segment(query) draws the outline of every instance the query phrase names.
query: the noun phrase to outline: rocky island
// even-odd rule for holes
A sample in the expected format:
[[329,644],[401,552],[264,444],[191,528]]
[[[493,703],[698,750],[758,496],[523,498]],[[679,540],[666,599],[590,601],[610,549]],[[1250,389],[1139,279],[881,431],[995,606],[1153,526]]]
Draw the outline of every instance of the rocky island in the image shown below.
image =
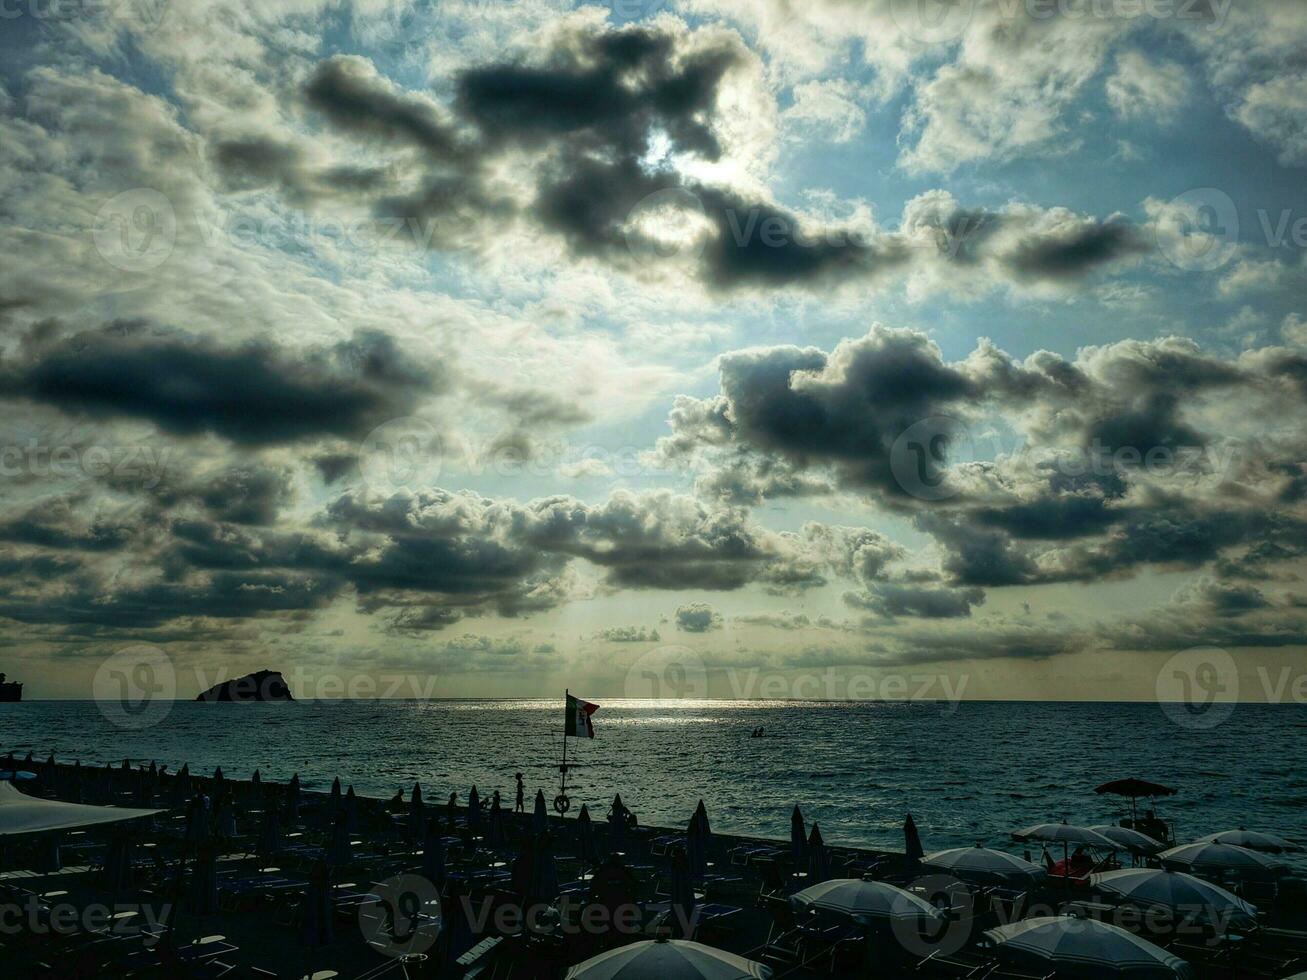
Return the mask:
[[294,701],[281,672],[265,669],[217,684],[197,696],[196,701],[247,702]]

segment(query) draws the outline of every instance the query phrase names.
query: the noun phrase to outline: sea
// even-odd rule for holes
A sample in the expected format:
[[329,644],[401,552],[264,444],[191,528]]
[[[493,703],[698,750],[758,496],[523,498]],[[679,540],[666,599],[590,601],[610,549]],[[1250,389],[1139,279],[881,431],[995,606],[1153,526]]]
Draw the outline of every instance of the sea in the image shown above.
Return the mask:
[[[830,844],[901,849],[903,817],[911,812],[928,850],[976,844],[1010,847],[1010,832],[1039,822],[1109,823],[1129,813],[1128,801],[1094,794],[1095,785],[1133,775],[1168,785],[1178,793],[1157,802],[1158,814],[1173,823],[1179,840],[1242,826],[1307,841],[1307,705],[1239,704],[1215,717],[1191,718],[1156,703],[627,701],[600,700],[595,739],[568,739],[568,794],[575,814],[584,801],[601,816],[616,792],[644,824],[682,828],[702,798],[714,831],[784,839],[796,804]],[[35,701],[0,706],[0,750],[99,765],[129,759],[209,774],[219,765],[228,777],[285,780],[297,772],[306,789],[326,790],[336,775],[362,795],[388,796],[419,781],[428,802],[442,802],[455,791],[461,803],[474,783],[483,799],[497,789],[511,805],[516,772],[523,772],[529,799],[541,788],[550,801],[558,793],[564,717],[561,699],[543,700],[322,700],[275,704],[216,704],[180,701],[156,705],[150,719],[111,718],[96,701]]]

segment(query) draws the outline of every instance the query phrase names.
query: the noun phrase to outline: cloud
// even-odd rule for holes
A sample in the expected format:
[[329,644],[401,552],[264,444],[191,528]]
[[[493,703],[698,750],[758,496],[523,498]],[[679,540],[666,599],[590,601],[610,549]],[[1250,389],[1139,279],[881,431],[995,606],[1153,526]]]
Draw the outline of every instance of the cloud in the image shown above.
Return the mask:
[[595,635],[600,639],[616,643],[636,643],[659,642],[661,638],[658,630],[640,626],[616,626],[601,630]]
[[1118,53],[1113,74],[1106,81],[1106,92],[1109,104],[1118,115],[1128,119],[1146,119],[1164,123],[1172,122],[1189,98],[1191,83],[1187,70],[1176,62],[1154,61],[1139,51],[1125,51]]
[[705,603],[692,603],[677,608],[675,615],[676,628],[682,631],[696,633],[704,633],[722,628],[722,616]]

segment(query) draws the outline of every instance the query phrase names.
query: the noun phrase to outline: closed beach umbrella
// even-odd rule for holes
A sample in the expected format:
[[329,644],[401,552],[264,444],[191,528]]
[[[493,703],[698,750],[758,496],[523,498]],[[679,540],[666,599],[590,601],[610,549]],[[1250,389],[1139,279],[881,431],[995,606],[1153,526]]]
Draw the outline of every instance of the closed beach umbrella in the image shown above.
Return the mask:
[[342,805],[348,831],[352,834],[359,831],[357,799],[351,784],[346,791]]
[[532,833],[541,834],[548,832],[548,821],[545,797],[542,790],[538,790],[534,802],[534,808],[532,818]]
[[217,886],[214,850],[210,847],[201,847],[191,869],[186,906],[188,911],[194,916],[206,916],[214,914],[217,910]]
[[327,808],[327,818],[329,823],[333,823],[341,810],[342,798],[342,789],[338,775],[333,780],[329,793]]
[[426,879],[434,884],[438,890],[442,890],[447,877],[445,848],[438,822],[434,819],[428,821],[423,846],[422,874]]
[[595,842],[593,826],[588,807],[583,803],[577,819],[577,856],[587,866],[598,862],[598,854]]
[[924,856],[924,849],[914,820],[910,812],[906,817],[904,824],[905,853],[910,862],[919,862]]
[[335,867],[341,867],[349,864],[352,858],[352,845],[344,814],[337,815],[333,825],[326,858],[329,865]]
[[276,805],[265,808],[263,812],[256,848],[256,853],[261,857],[270,858],[281,850],[281,841],[280,820]]
[[237,832],[235,817],[234,803],[229,789],[223,788],[215,808],[215,817],[216,833],[218,837],[229,840],[235,837]]
[[208,841],[210,837],[209,813],[203,799],[198,795],[193,797],[187,810],[184,834],[184,840],[189,844],[199,844]]
[[791,813],[790,853],[791,859],[796,869],[803,868],[806,863],[806,826],[799,807],[796,803]]
[[1048,873],[1044,868],[1018,857],[997,850],[976,846],[968,848],[957,848],[934,853],[924,858],[925,866],[948,872],[961,879],[979,882],[1019,882],[1029,885],[1044,879]]
[[450,834],[455,834],[457,827],[457,796],[456,792],[451,792],[446,805],[446,809],[447,829]]
[[68,802],[77,803],[83,802],[84,791],[83,786],[83,775],[80,760],[75,760],[66,782],[64,797]]
[[943,913],[919,896],[885,882],[846,878],[829,880],[808,886],[791,897],[791,904],[799,909],[819,910],[844,916],[886,920],[899,919],[943,921]]
[[292,777],[287,787],[285,804],[286,810],[286,816],[289,823],[294,824],[299,818],[300,792],[300,782],[297,772]]
[[818,824],[814,822],[807,844],[808,864],[809,879],[814,883],[824,882],[830,875],[829,860]]
[[1257,832],[1241,828],[1207,835],[1199,838],[1197,843],[1208,843],[1229,844],[1264,853],[1275,854],[1304,851],[1303,847],[1285,838],[1273,834]]
[[101,877],[104,887],[113,895],[130,889],[132,881],[132,839],[125,830],[119,829],[113,832],[106,848]]
[[415,781],[410,798],[409,809],[409,829],[410,837],[414,840],[420,840],[425,824],[425,807],[420,784]]
[[751,977],[763,980],[772,976],[770,967],[721,950],[684,940],[658,939],[632,943],[598,955],[571,968],[564,980],[746,980]]
[[693,815],[687,826],[685,845],[686,860],[690,874],[696,878],[702,879],[707,874],[707,858],[704,838],[700,822]]
[[181,769],[173,779],[172,807],[179,808],[186,805],[191,798],[191,781],[188,763],[184,763]]
[[1285,870],[1284,864],[1276,859],[1252,850],[1231,844],[1208,842],[1199,842],[1180,846],[1161,852],[1158,856],[1164,867],[1187,871],[1198,876],[1227,873],[1248,877],[1274,877]]
[[134,802],[140,808],[151,808],[154,800],[156,773],[145,773],[138,781],[135,788]]
[[1055,969],[1059,976],[1110,977],[1129,977],[1138,980],[1168,980],[1191,977],[1192,972],[1187,963],[1150,942],[1122,928],[1099,921],[1068,916],[1036,917],[989,930],[984,934],[995,942],[1001,955],[1019,961],[1033,961]]
[[627,823],[626,808],[621,799],[620,794],[616,794],[609,812],[607,820],[609,827],[609,853],[617,852],[626,853],[626,829]]
[[1089,828],[1112,841],[1124,850],[1143,855],[1154,855],[1166,849],[1167,845],[1147,835],[1133,829],[1110,825],[1097,825]]
[[474,784],[468,796],[467,829],[471,836],[476,837],[481,835],[482,827],[479,796],[477,788]]
[[1090,875],[1090,885],[1097,893],[1143,909],[1162,909],[1202,921],[1240,926],[1253,925],[1257,911],[1256,907],[1217,885],[1183,872],[1144,868],[1111,871]]
[[260,771],[257,768],[253,773],[250,782],[250,787],[251,793],[257,801],[262,799],[262,780]]
[[215,793],[221,788],[224,781],[224,776],[220,765],[215,768],[213,777],[214,789]]
[[688,863],[682,855],[676,855],[672,861],[669,891],[670,903],[670,923],[680,938],[690,938],[693,931],[693,917],[696,906],[696,899]]
[[333,940],[332,918],[332,906],[328,870],[324,864],[320,863],[313,868],[301,899],[299,919],[300,923],[299,940],[302,947],[312,949],[329,945]]
[[697,805],[693,816],[694,820],[700,824],[702,832],[706,840],[710,839],[711,835],[711,830],[704,802],[701,798]]
[[530,892],[532,896],[551,901],[558,896],[559,888],[553,845],[553,835],[547,832],[537,836],[533,850],[532,880],[532,888]]

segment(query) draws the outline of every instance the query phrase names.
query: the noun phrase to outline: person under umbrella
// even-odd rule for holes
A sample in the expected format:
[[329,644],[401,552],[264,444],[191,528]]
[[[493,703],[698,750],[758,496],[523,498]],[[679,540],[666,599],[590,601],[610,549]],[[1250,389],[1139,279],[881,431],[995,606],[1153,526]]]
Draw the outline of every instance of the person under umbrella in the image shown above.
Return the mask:
[[813,884],[821,883],[827,880],[830,875],[829,860],[818,824],[814,822],[807,844],[809,881]]
[[807,833],[804,819],[797,803],[793,809],[791,817],[790,848],[791,861],[796,869],[801,869],[805,867],[807,859],[806,841]]
[[333,825],[326,857],[328,865],[339,868],[350,864],[352,857],[352,843],[345,816],[343,812],[337,815]]
[[913,816],[908,812],[904,824],[905,852],[910,863],[914,866],[920,862],[924,856],[924,849]]
[[542,790],[538,790],[535,798],[532,819],[532,832],[538,835],[548,832],[548,818],[545,798]]
[[431,819],[427,823],[423,849],[422,875],[434,885],[438,892],[443,892],[447,877],[445,846],[437,819]]
[[408,812],[408,830],[410,839],[415,842],[420,841],[425,825],[425,807],[420,783],[415,782],[410,797]]
[[504,850],[507,846],[507,841],[503,819],[503,813],[497,793],[492,798],[488,816],[485,840],[485,846],[492,851]]
[[584,866],[590,866],[598,862],[598,853],[595,841],[593,825],[587,806],[583,802],[577,820],[577,855]]

